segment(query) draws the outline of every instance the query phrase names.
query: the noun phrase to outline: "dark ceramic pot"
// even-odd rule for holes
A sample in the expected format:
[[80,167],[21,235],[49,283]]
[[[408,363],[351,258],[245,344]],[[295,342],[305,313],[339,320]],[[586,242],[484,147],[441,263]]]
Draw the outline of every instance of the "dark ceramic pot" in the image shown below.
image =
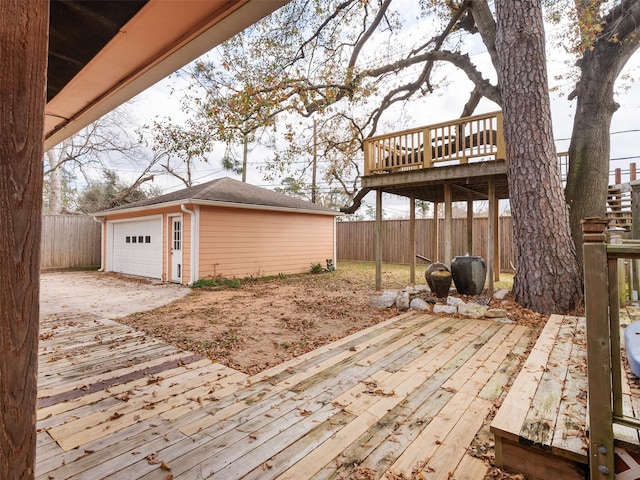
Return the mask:
[[452,274],[448,271],[443,270],[439,270],[432,273],[431,277],[431,281],[433,286],[432,291],[436,294],[437,298],[444,298],[448,296],[450,289],[452,281]]
[[[436,292],[436,288],[434,284],[434,279],[433,275],[437,272],[447,272],[449,279],[449,284],[446,293],[442,295],[437,294],[438,298],[442,298],[448,295],[448,291],[450,287],[451,283],[451,277],[449,268],[443,263],[437,262],[430,264],[425,273],[425,278],[429,287],[432,292]],[[442,284],[443,280],[440,280],[441,285]],[[440,286],[439,288],[444,288],[444,286]]]
[[456,256],[451,263],[451,272],[456,289],[460,294],[477,296],[482,292],[485,283],[487,270],[486,266],[486,262],[481,256]]

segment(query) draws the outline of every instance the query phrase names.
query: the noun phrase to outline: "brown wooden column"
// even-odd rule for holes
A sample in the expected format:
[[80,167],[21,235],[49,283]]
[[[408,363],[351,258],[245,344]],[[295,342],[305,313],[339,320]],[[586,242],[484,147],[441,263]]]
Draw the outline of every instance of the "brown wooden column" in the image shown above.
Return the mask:
[[588,411],[590,428],[589,439],[589,449],[590,479],[595,480],[614,479],[614,472],[612,392],[613,387],[612,382],[609,307],[608,264],[605,240],[605,230],[609,221],[605,219],[594,218],[582,220],[585,300],[587,345]]
[[415,204],[416,200],[414,196],[410,196],[410,201],[410,258],[410,284],[415,286],[416,280],[416,275],[415,277],[416,267],[416,231]]
[[[640,239],[640,183],[633,178],[631,182],[631,199],[632,221],[632,239]],[[632,273],[633,271],[632,280],[632,294],[631,299],[634,300],[634,291],[640,299],[640,261],[634,259],[632,262]],[[634,178],[635,176],[635,163],[632,170]]]
[[453,243],[452,234],[452,197],[451,186],[445,183],[444,188],[444,201],[445,205],[444,224],[444,257],[443,261],[446,265],[450,265],[452,260]]
[[377,291],[382,290],[382,270],[381,266],[382,260],[382,189],[376,189],[376,214],[375,237],[375,286]]
[[439,220],[438,216],[439,204],[438,202],[434,202],[433,207],[434,208],[433,215],[433,224],[432,247],[432,261],[435,262],[441,261],[440,257],[439,248]]
[[467,241],[467,253],[470,255],[474,255],[473,250],[473,224],[474,214],[473,209],[474,203],[471,197],[471,195],[469,192],[467,203],[467,223],[466,227]]
[[495,182],[493,178],[490,178],[488,184],[488,213],[487,262],[488,270],[487,274],[488,280],[488,289],[494,290],[494,281],[499,281],[500,270],[499,247],[498,220],[498,200],[496,195]]
[[29,479],[34,477],[36,441],[37,356],[39,316],[39,285],[43,158],[43,143],[48,33],[49,2],[38,0],[2,0],[0,4],[0,62],[0,161],[0,458],[0,479]]

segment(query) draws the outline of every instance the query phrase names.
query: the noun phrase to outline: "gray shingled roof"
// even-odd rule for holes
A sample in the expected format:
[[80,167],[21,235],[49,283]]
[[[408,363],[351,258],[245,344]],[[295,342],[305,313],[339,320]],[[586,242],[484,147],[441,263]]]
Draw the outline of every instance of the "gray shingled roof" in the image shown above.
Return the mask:
[[169,203],[179,203],[183,201],[191,201],[196,204],[214,202],[219,203],[240,204],[296,210],[315,211],[319,213],[340,214],[339,212],[314,204],[310,202],[232,179],[228,177],[224,177],[199,185],[190,187],[163,195],[129,204],[115,207],[93,215],[99,215],[134,209],[142,209]]

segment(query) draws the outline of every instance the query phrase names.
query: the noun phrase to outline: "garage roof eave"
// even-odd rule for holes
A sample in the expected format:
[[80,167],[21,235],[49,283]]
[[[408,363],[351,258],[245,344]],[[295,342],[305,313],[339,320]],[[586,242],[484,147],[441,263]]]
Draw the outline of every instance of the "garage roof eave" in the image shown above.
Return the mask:
[[336,217],[345,215],[341,212],[327,209],[321,210],[264,205],[227,202],[196,199],[189,198],[177,201],[167,202],[128,208],[123,208],[116,210],[107,210],[91,213],[92,216],[102,218],[117,215],[124,213],[133,213],[166,208],[171,207],[178,207],[182,205],[193,205],[258,210],[277,211],[293,213],[300,213],[322,215],[332,216]]

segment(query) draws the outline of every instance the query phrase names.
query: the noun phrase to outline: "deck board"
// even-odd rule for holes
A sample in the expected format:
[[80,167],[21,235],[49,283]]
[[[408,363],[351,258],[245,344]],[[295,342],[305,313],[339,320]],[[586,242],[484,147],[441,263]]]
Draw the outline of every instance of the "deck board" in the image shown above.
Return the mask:
[[[81,317],[46,319],[42,332],[40,381],[36,478],[40,480],[120,478],[153,480],[210,478],[285,479],[337,479],[367,468],[381,478],[386,472],[409,476],[420,469],[431,478],[482,479],[488,468],[487,461],[471,456],[468,448],[480,430],[488,430],[485,419],[506,393],[502,387],[510,383],[520,368],[535,334],[525,327],[475,320],[413,313],[398,316],[251,377],[180,350],[108,320]],[[116,360],[105,367],[109,352],[117,349]],[[81,347],[73,346],[77,337]]]

